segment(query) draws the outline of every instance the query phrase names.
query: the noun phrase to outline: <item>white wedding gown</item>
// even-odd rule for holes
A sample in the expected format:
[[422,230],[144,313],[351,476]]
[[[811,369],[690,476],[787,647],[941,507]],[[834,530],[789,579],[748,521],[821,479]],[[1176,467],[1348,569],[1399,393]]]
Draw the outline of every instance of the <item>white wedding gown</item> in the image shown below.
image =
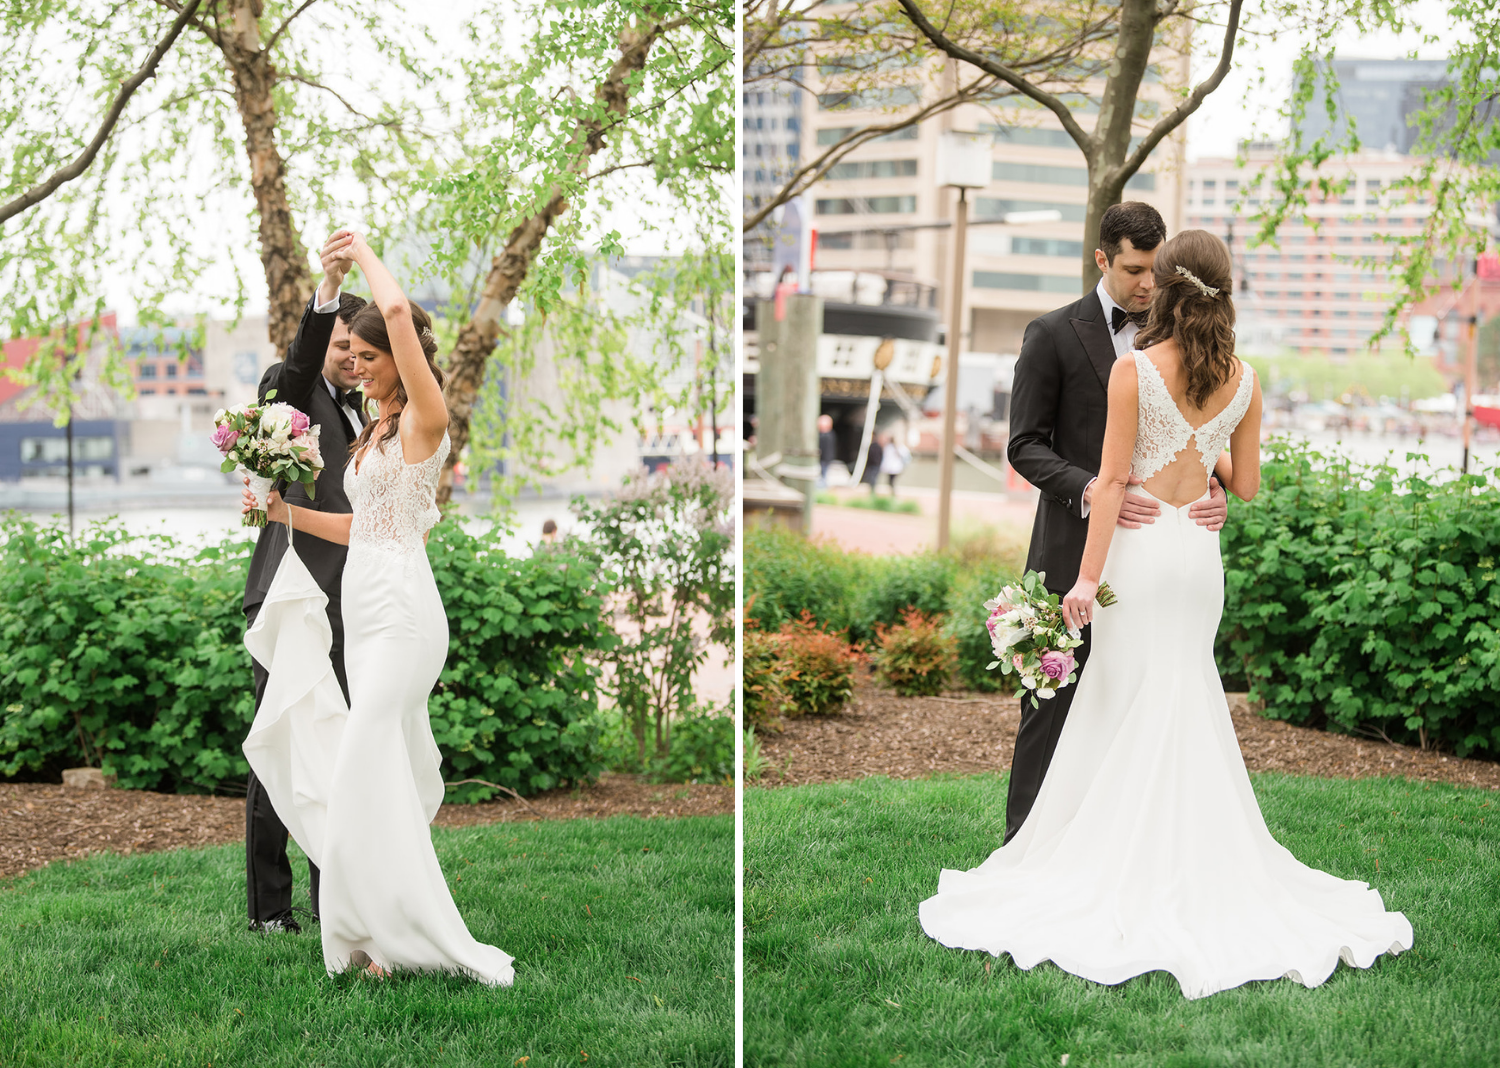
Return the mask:
[[[1188,508],[1162,504],[1159,519],[1138,529],[1116,528],[1103,574],[1119,601],[1095,613],[1090,657],[1035,804],[1013,840],[971,871],[942,870],[936,895],[920,904],[920,921],[927,935],[950,947],[1008,953],[1022,970],[1048,959],[1069,973],[1106,985],[1159,969],[1173,974],[1187,999],[1202,997],[1252,981],[1288,977],[1313,988],[1328,979],[1340,959],[1359,968],[1412,947],[1412,925],[1364,882],[1341,879],[1304,865],[1273,839],[1259,810],[1235,735],[1212,651],[1224,604],[1219,535],[1191,520]],[[1140,415],[1132,471],[1144,481],[1165,468],[1196,439],[1207,473],[1250,406],[1253,372],[1246,364],[1235,396],[1222,412],[1195,430],[1183,417],[1154,364],[1137,351]]]
[[345,490],[354,511],[343,578],[344,651],[350,695],[347,709],[329,661],[331,634],[325,614],[327,600],[295,553],[287,551],[245,644],[269,673],[268,686],[243,750],[289,832],[321,871],[320,912],[324,964],[331,975],[347,969],[352,951],[361,950],[385,969],[462,972],[490,985],[512,984],[512,957],[472,938],[457,909],[435,855],[429,827],[445,795],[439,753],[428,720],[427,699],[445,661],[449,637],[446,615],[426,557],[423,536],[440,517],[434,501],[438,477],[450,447],[446,433],[437,453],[421,463],[406,465],[398,436],[345,467]]

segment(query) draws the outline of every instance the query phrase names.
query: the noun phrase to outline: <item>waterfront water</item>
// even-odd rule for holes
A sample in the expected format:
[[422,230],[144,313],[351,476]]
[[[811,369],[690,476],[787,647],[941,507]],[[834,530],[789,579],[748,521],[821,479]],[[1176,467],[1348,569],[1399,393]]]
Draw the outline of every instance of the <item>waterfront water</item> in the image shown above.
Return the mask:
[[[92,522],[115,519],[135,535],[166,534],[179,543],[185,554],[241,533],[253,539],[258,533],[240,526],[240,487],[222,482],[215,471],[213,477],[169,486],[145,480],[80,480],[75,487],[75,530]],[[512,512],[500,544],[509,555],[528,555],[541,539],[544,521],[552,518],[562,534],[582,529],[564,498],[521,500]],[[13,511],[41,520],[54,517],[66,522],[66,484],[61,480],[34,480],[0,485],[0,513]],[[459,514],[466,527],[476,534],[492,529],[494,522],[479,513],[487,502],[460,499]]]
[[[1404,475],[1420,471],[1433,473],[1439,481],[1456,476],[1463,462],[1463,444],[1457,435],[1435,435],[1422,440],[1410,435],[1363,433],[1358,431],[1318,431],[1274,430],[1274,434],[1303,439],[1323,453],[1336,453],[1362,464],[1389,463]],[[1500,436],[1491,429],[1471,440],[1469,471],[1500,469]],[[1407,454],[1419,454],[1424,460],[1407,461]]]

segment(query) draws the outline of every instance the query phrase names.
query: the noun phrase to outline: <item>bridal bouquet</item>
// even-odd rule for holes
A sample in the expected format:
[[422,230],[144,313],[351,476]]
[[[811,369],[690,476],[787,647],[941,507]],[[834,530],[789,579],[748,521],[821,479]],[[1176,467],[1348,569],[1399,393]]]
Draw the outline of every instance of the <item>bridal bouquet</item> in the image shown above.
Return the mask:
[[[986,625],[997,660],[988,665],[989,671],[999,667],[1003,674],[1017,674],[1022,685],[1028,690],[1034,707],[1039,707],[1039,699],[1050,699],[1062,688],[1076,681],[1076,662],[1071,650],[1083,644],[1081,637],[1069,629],[1063,617],[1060,598],[1044,587],[1045,573],[1027,571],[1020,585],[1006,585],[998,596],[984,603],[990,613]],[[1098,604],[1107,607],[1117,600],[1107,583],[1100,585],[1097,595]]]
[[[218,410],[214,418],[213,444],[225,456],[220,469],[226,473],[236,469],[246,474],[258,508],[245,514],[242,521],[243,526],[263,527],[267,524],[266,499],[275,482],[280,479],[304,484],[309,498],[314,498],[314,479],[324,465],[320,452],[320,428],[312,425],[308,416],[290,405],[282,403],[265,403]],[[268,402],[274,398],[276,391],[271,389],[265,397]]]

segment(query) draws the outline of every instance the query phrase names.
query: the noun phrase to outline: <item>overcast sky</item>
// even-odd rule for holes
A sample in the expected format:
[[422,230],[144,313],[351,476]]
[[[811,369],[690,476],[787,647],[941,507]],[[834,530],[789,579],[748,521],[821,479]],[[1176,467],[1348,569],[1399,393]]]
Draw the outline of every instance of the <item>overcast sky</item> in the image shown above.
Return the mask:
[[[1287,123],[1276,115],[1290,95],[1292,65],[1303,41],[1286,33],[1278,41],[1258,43],[1235,51],[1233,67],[1223,82],[1188,121],[1187,150],[1189,159],[1235,156],[1239,141],[1253,137],[1278,137],[1287,133]],[[1420,0],[1413,8],[1415,22],[1427,34],[1441,38],[1437,45],[1422,45],[1422,33],[1361,35],[1351,32],[1334,39],[1338,58],[1403,58],[1415,50],[1418,59],[1446,59],[1450,45],[1458,39],[1441,0]],[[1223,29],[1213,32],[1205,29],[1198,37],[1194,60],[1195,81],[1206,77],[1217,64]],[[1263,71],[1266,84],[1258,84]]]

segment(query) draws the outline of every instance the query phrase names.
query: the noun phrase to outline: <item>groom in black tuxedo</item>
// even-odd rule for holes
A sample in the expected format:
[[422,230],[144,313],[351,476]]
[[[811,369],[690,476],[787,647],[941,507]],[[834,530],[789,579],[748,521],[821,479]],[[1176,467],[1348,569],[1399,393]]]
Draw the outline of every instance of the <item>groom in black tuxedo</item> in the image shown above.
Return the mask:
[[[350,262],[342,255],[346,240],[336,233],[321,252],[325,275],[316,295],[309,302],[284,361],[267,369],[257,390],[262,403],[274,388],[274,402],[285,402],[305,413],[319,430],[320,451],[325,465],[315,484],[315,498],[310,499],[301,483],[277,484],[285,499],[302,507],[342,514],[353,512],[342,485],[351,445],[366,421],[360,396],[351,390],[358,384],[348,325],[366,302],[357,296],[338,292]],[[251,930],[301,931],[291,912],[292,872],[286,849],[288,834],[252,769],[247,782],[246,839],[248,909]],[[348,548],[303,533],[296,536],[294,550],[328,598],[327,613],[333,636],[330,660],[347,703],[348,691],[342,647],[341,581]],[[285,524],[271,523],[261,530],[249,569],[243,605],[248,627],[253,625],[289,542]],[[263,666],[253,661],[255,704],[258,712],[269,675]],[[309,860],[310,890],[314,919],[318,914],[319,870]]]
[[[1008,458],[1013,468],[1041,491],[1025,568],[1046,573],[1045,588],[1061,597],[1075,585],[1086,541],[1092,487],[1099,470],[1108,408],[1107,389],[1114,359],[1131,350],[1152,298],[1154,252],[1166,237],[1166,225],[1155,208],[1143,202],[1125,202],[1109,208],[1102,217],[1095,260],[1103,276],[1096,287],[1076,302],[1032,320],[1025,333],[1012,388]],[[1008,790],[1006,843],[1017,833],[1030,811],[1046,773],[1077,687],[1075,682],[1035,708],[1023,700]],[[1194,503],[1189,514],[1199,523],[1217,531],[1227,519],[1227,499],[1217,481],[1210,481],[1211,499]],[[1154,522],[1160,508],[1153,500],[1127,493],[1118,522],[1131,528]],[[1083,645],[1075,650],[1080,677],[1089,653],[1090,627],[1083,628]]]

